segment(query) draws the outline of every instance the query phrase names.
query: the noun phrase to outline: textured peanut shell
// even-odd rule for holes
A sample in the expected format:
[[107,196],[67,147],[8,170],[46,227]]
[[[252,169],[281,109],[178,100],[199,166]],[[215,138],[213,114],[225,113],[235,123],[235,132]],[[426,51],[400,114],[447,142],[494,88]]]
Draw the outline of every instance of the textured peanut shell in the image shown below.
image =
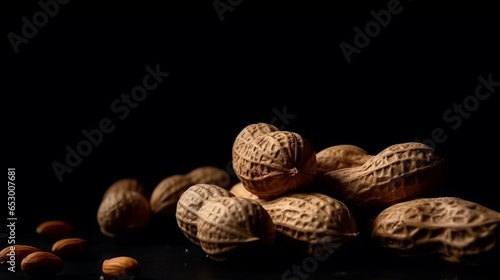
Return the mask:
[[197,245],[200,245],[197,235],[198,227],[197,228],[198,220],[198,214],[199,210],[210,197],[234,197],[234,195],[229,191],[214,184],[195,184],[190,187],[182,194],[177,203],[175,216],[178,226],[186,237],[193,243]]
[[328,147],[316,153],[317,171],[317,176],[321,176],[330,171],[345,168],[360,166],[364,164],[368,160],[372,157],[368,152],[361,148],[357,146],[348,144],[340,144]]
[[274,225],[271,218],[264,208],[256,200],[238,197],[210,197],[199,210],[198,230],[197,237],[203,250],[213,259],[217,261],[224,261],[229,259],[240,250],[257,242],[264,244],[274,244],[275,240],[275,232]]
[[286,131],[274,131],[256,137],[253,141],[234,147],[233,167],[236,174],[247,190],[263,199],[268,199],[277,197],[293,190],[307,187],[313,182],[317,169],[315,152],[311,144],[305,139],[297,133]]
[[191,178],[192,184],[202,184],[200,183],[209,184],[214,184],[226,189],[230,186],[230,175],[224,170],[218,167],[212,166],[202,166],[192,170],[186,175]]
[[201,166],[194,169],[186,174],[178,174],[172,175],[162,180],[154,189],[150,198],[150,203],[152,211],[155,214],[174,216],[176,211],[176,206],[179,199],[183,192],[193,185],[198,184],[213,184],[226,189],[230,184],[230,175],[224,170],[214,166]]
[[177,174],[176,175],[172,175],[162,180],[154,189],[151,195],[150,199],[150,203],[151,209],[154,214],[169,215],[174,215],[176,210],[176,205],[179,199],[183,192],[187,190],[193,183],[190,177],[185,175]]
[[123,178],[114,182],[108,187],[103,195],[103,197],[107,196],[109,193],[117,191],[135,191],[140,193],[145,196],[147,196],[146,192],[143,186],[137,179],[133,178]]
[[437,255],[445,261],[453,263],[465,263],[480,255],[499,247],[500,239],[500,213],[476,203],[456,197],[437,197],[435,198],[420,198],[394,204],[381,212],[374,221],[372,231],[372,237],[382,246],[393,250],[402,256],[416,256]]
[[97,212],[97,220],[101,231],[105,236],[114,237],[124,233],[141,230],[145,228],[149,225],[151,211],[150,210],[149,201],[141,194],[137,192],[113,192],[103,198]]
[[274,223],[276,232],[284,235],[288,237],[292,240],[306,244],[305,253],[312,254],[318,245],[332,252],[349,240],[358,235],[356,222],[347,206],[342,202],[327,195],[319,193],[311,193],[296,193],[285,195],[273,200],[261,203],[263,207],[270,215]]
[[262,122],[253,123],[246,126],[242,129],[236,137],[233,143],[232,148],[232,159],[233,171],[234,169],[234,163],[240,161],[240,157],[241,151],[243,147],[250,143],[254,142],[256,137],[275,131],[279,131],[279,129],[274,125]]
[[237,158],[239,153],[235,153],[239,147],[255,141],[255,138],[261,135],[271,132],[280,130],[276,126],[266,123],[261,122],[257,123],[253,123],[246,126],[242,129],[236,137],[233,143],[232,152],[233,162],[236,156]]
[[371,158],[362,165],[357,167],[345,168],[328,172],[320,178],[325,188],[330,188],[336,197],[348,205],[359,208],[368,207],[386,207],[398,202],[410,199],[425,192],[436,189],[442,181],[444,174],[444,162],[430,146],[416,142],[408,142],[390,146]]

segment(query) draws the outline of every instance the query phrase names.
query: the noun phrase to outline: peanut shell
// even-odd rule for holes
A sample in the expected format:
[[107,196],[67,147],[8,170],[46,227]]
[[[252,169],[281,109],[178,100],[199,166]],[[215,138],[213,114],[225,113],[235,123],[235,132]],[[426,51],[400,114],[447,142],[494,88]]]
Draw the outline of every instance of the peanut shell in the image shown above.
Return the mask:
[[330,171],[345,168],[360,166],[364,164],[368,160],[372,157],[368,152],[361,148],[357,146],[348,144],[340,144],[328,147],[316,153],[317,171],[317,176],[321,176]]
[[103,195],[103,197],[107,196],[109,193],[117,191],[135,191],[140,193],[145,196],[147,196],[146,192],[143,186],[137,179],[133,178],[124,178],[117,180],[114,182],[108,187]]
[[316,174],[316,154],[311,144],[305,139],[297,133],[285,131],[275,131],[257,136],[253,141],[234,146],[233,168],[236,174],[247,190],[263,199],[270,199],[298,189],[308,187],[313,181]]
[[131,192],[113,192],[104,197],[99,206],[97,213],[97,220],[101,231],[105,236],[114,237],[132,232],[136,232],[144,229],[149,225],[151,213],[150,209],[149,202],[142,194],[133,191]]
[[185,236],[193,243],[197,245],[201,245],[197,237],[198,225],[198,214],[199,210],[208,199],[212,197],[234,197],[234,195],[229,191],[223,188],[213,184],[195,184],[187,189],[181,196],[177,202],[176,215],[177,224]]
[[218,167],[212,166],[203,166],[196,168],[191,171],[186,175],[190,177],[192,184],[198,184],[202,183],[207,184],[214,184],[226,189],[230,186],[230,175],[224,170]]
[[275,234],[274,225],[271,218],[264,208],[256,200],[238,197],[210,197],[203,205],[200,209],[198,215],[198,228],[197,237],[203,250],[213,259],[217,261],[224,261],[229,259],[236,254],[240,250],[257,242],[270,245],[275,243]]
[[349,208],[342,202],[327,195],[319,193],[312,192],[310,193],[298,193],[288,194],[270,201],[262,202],[262,206],[270,215],[274,223],[276,232],[285,236],[296,242],[305,244],[305,253],[311,254],[320,247],[333,252],[343,244],[358,235],[356,222]]
[[393,251],[402,256],[425,256],[436,255],[446,262],[455,263],[467,263],[477,257],[499,248],[500,242],[500,213],[477,203],[456,197],[435,197],[433,198],[419,198],[395,204],[383,210],[374,220],[371,234],[374,240],[380,245]]
[[169,215],[174,215],[176,210],[176,206],[179,199],[183,192],[187,190],[193,183],[190,177],[185,175],[175,174],[177,175],[172,175],[162,180],[154,189],[150,198],[150,203],[151,209],[154,214]]
[[386,207],[398,202],[410,199],[435,189],[440,185],[444,176],[444,160],[430,146],[416,142],[393,144],[371,158],[360,166],[329,171],[321,177],[323,188],[331,190],[331,194],[350,206],[358,208],[381,207]]

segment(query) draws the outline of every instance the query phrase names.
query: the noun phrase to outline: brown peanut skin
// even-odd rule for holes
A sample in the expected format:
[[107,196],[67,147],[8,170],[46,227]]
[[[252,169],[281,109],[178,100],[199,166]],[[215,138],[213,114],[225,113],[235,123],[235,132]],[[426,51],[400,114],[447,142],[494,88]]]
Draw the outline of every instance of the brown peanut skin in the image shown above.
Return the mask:
[[425,256],[436,255],[446,262],[455,263],[474,263],[474,258],[499,248],[500,242],[500,213],[474,202],[455,197],[434,197],[432,198],[420,198],[398,203],[387,208],[378,214],[373,223],[371,235],[376,242],[383,247],[390,249],[402,256]]
[[362,165],[357,167],[345,168],[328,172],[321,177],[321,184],[323,189],[352,207],[359,208],[380,208],[387,207],[395,203],[410,199],[437,188],[441,183],[444,176],[444,162],[430,146],[416,142],[393,144],[371,158]]
[[344,203],[327,195],[319,193],[312,192],[310,193],[296,193],[284,195],[271,201],[261,202],[262,206],[270,215],[275,225],[276,232],[285,236],[296,242],[306,244],[304,253],[311,254],[319,247],[328,248],[328,252],[333,252],[344,243],[358,235],[356,221],[349,209]]
[[258,136],[251,142],[245,143],[245,145],[235,147],[233,151],[233,167],[236,174],[247,190],[256,195],[262,199],[270,199],[301,188],[305,188],[313,183],[316,173],[316,158],[314,149],[311,144],[298,133],[286,131],[275,131]]
[[373,156],[363,149],[357,146],[348,144],[340,144],[328,147],[316,153],[317,171],[317,176],[321,176],[330,171],[345,168],[360,166],[373,157]]

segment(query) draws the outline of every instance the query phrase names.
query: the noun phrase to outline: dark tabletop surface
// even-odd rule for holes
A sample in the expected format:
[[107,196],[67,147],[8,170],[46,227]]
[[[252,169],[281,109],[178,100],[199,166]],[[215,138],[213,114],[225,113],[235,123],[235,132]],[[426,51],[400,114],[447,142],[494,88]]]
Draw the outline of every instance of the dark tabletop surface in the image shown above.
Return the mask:
[[[499,254],[480,259],[476,264],[450,264],[433,257],[409,258],[399,257],[380,248],[366,237],[359,238],[343,245],[336,251],[320,259],[315,259],[313,255],[305,255],[299,252],[297,248],[292,246],[281,239],[272,247],[258,247],[245,251],[226,261],[215,261],[209,258],[200,247],[189,242],[173,222],[169,221],[161,227],[152,224],[148,230],[133,237],[126,238],[110,238],[103,235],[98,231],[75,232],[73,236],[88,239],[87,252],[79,258],[66,260],[62,272],[49,279],[100,279],[103,260],[118,256],[129,256],[134,258],[141,264],[141,273],[137,276],[123,276],[122,279],[141,279],[145,280],[178,279],[307,279],[425,279],[448,280],[479,279],[498,279],[498,266]],[[50,250],[52,243],[34,233],[25,235],[19,238],[23,243],[35,246],[43,250]],[[33,279],[21,271],[13,273],[2,267],[1,279]]]

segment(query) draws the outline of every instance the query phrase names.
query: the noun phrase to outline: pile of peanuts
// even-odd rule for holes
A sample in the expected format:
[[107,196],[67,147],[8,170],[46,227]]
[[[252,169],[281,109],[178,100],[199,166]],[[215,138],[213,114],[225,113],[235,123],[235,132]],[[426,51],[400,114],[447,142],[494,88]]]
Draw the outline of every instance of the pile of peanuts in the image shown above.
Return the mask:
[[[443,182],[445,175],[444,161],[432,147],[418,142],[399,143],[391,145],[374,155],[355,145],[335,145],[316,152],[309,141],[296,132],[280,130],[269,123],[255,123],[244,127],[235,139],[232,149],[233,168],[240,181],[230,187],[207,183],[191,185],[180,197],[177,204],[176,217],[179,226],[188,239],[199,246],[214,260],[221,261],[233,258],[243,249],[256,243],[273,246],[278,236],[295,242],[304,253],[313,254],[320,248],[331,253],[361,234],[369,236],[374,243],[396,255],[406,256],[419,255],[437,255],[443,261],[454,263],[466,263],[499,248],[500,239],[500,213],[476,203],[456,197],[436,197],[431,195]],[[352,213],[372,213],[368,223]],[[369,224],[364,230],[369,232],[360,232],[360,223]]]
[[232,162],[237,181],[231,180],[231,176],[223,169],[212,166],[201,166],[185,174],[175,174],[164,179],[155,187],[150,197],[146,196],[139,183],[130,179],[121,180],[110,187],[112,195],[105,195],[98,212],[98,220],[103,234],[111,237],[147,227],[149,218],[146,213],[162,217],[174,217],[180,230],[189,241],[198,246],[213,260],[222,261],[233,259],[252,246],[275,246],[281,239],[295,245],[301,253],[312,254],[321,249],[332,253],[346,243],[362,236],[368,236],[378,246],[398,255],[436,255],[446,262],[461,263],[499,249],[500,213],[476,203],[456,197],[437,197],[430,195],[443,184],[445,173],[445,160],[431,147],[422,143],[412,142],[392,144],[376,154],[371,154],[360,147],[348,144],[333,145],[317,152],[309,141],[297,132],[281,130],[269,123],[252,123],[243,128],[234,139],[232,150]]
[[[185,174],[173,174],[160,181],[149,196],[140,182],[132,178],[118,179],[106,189],[96,214],[101,234],[111,238],[125,236],[146,230],[150,226],[152,217],[175,219],[178,228],[187,239],[206,253],[211,259],[221,262],[236,258],[250,248],[257,246],[273,247],[281,240],[285,240],[303,254],[316,254],[323,250],[331,254],[347,243],[361,236],[367,236],[379,247],[400,256],[438,256],[442,261],[452,263],[469,263],[500,248],[500,213],[477,203],[457,197],[439,197],[431,194],[442,185],[445,174],[445,162],[432,147],[418,142],[411,142],[392,144],[376,154],[371,154],[360,147],[348,144],[333,145],[317,152],[309,141],[296,132],[281,130],[269,123],[252,123],[243,128],[235,138],[232,148],[232,163],[237,179],[236,183],[225,170],[214,166],[200,166]],[[82,253],[86,240],[71,238],[67,235],[56,238],[63,240],[54,245],[54,255],[29,246],[19,245],[20,256],[34,255],[24,261],[24,271],[34,275],[61,272],[63,262],[61,258]],[[108,278],[123,275],[138,275],[141,266],[133,257],[117,256],[102,262],[103,275]],[[8,247],[0,252],[0,263],[8,263],[12,248]],[[22,266],[22,258],[17,258],[16,266]],[[369,219],[359,213],[368,214]]]

